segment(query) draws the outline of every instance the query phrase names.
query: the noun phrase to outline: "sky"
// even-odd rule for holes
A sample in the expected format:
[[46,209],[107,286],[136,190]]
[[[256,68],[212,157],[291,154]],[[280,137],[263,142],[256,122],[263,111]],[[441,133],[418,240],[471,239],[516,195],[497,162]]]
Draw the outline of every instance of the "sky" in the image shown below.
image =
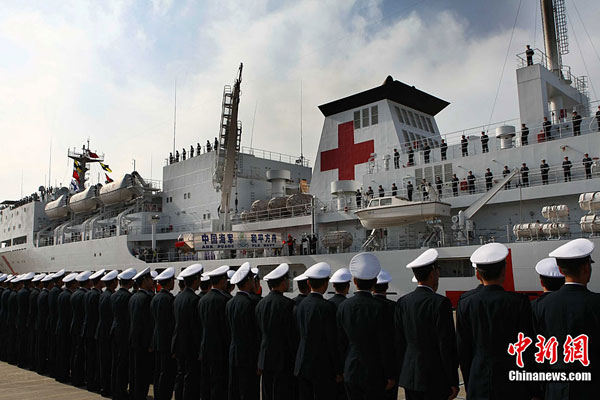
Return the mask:
[[[105,0],[17,1],[5,0],[0,3],[0,165],[0,201],[34,193],[40,185],[69,185],[73,165],[66,157],[68,148],[80,147],[89,139],[92,149],[104,154],[115,178],[136,169],[147,179],[161,180],[164,162],[173,147],[174,95],[177,89],[176,147],[180,150],[218,136],[223,87],[234,82],[240,62],[244,63],[240,117],[243,124],[242,145],[297,156],[301,153],[301,125],[303,156],[314,161],[324,118],[317,106],[380,85],[388,75],[452,103],[436,117],[441,133],[445,133],[518,117],[515,55],[523,51],[526,43],[543,49],[539,0],[245,0]],[[588,75],[600,93],[600,4],[595,0],[566,0],[571,53],[563,58],[576,75]],[[91,169],[92,182],[97,181],[99,168]]]

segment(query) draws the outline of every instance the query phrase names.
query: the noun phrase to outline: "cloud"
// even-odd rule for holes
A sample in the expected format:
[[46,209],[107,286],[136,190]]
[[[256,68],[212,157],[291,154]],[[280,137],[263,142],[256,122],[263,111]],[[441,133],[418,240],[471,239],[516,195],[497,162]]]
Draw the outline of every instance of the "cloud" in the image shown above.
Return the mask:
[[[66,148],[82,145],[89,137],[93,148],[104,151],[115,176],[131,171],[133,158],[142,176],[161,179],[161,167],[173,144],[173,96],[177,81],[177,148],[214,138],[218,133],[223,85],[232,85],[240,62],[244,63],[240,117],[244,127],[242,145],[249,146],[254,121],[253,147],[295,155],[300,154],[300,87],[302,82],[304,155],[313,161],[324,119],[316,106],[381,84],[387,75],[452,102],[437,118],[441,131],[447,132],[488,123],[511,30],[495,29],[486,35],[480,28],[475,35],[469,21],[480,16],[460,15],[448,9],[384,8],[382,1],[332,0],[327,2],[258,0],[247,2],[229,0],[179,3],[160,1],[129,0],[108,2],[74,1],[52,8],[40,2],[37,7],[0,6],[0,73],[4,77],[0,90],[0,133],[9,139],[0,150],[0,158],[7,167],[0,170],[0,198],[19,198],[22,169],[24,194],[32,193],[43,182],[48,170],[49,143],[52,139],[52,182],[68,183],[71,168],[66,156]],[[493,117],[494,121],[518,117],[514,56],[534,33],[521,26],[516,29]],[[592,76],[598,76],[599,62],[589,59],[587,64]],[[592,38],[600,35],[600,27],[587,25]],[[578,32],[580,42],[584,42],[584,33]],[[574,70],[583,72],[575,62]]]

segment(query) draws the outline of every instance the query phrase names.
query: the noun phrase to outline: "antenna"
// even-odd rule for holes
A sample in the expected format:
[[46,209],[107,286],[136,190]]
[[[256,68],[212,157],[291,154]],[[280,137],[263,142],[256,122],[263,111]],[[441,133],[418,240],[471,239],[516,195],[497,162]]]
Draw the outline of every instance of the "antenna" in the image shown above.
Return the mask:
[[257,110],[257,106],[258,102],[256,101],[254,113],[252,128],[251,135],[250,147],[251,151],[253,147],[253,136],[255,123],[255,119]]
[[302,85],[302,80],[301,78],[301,82],[300,95],[301,95],[300,102],[300,128],[301,154],[300,158],[302,165],[304,160],[303,153],[303,113],[302,100],[303,96]]
[[50,139],[49,162],[48,175],[48,187],[52,186],[51,185],[51,168],[52,150],[52,136]]
[[173,154],[175,154],[176,148],[176,118],[177,98],[177,79],[175,82],[174,102],[174,117],[173,136]]

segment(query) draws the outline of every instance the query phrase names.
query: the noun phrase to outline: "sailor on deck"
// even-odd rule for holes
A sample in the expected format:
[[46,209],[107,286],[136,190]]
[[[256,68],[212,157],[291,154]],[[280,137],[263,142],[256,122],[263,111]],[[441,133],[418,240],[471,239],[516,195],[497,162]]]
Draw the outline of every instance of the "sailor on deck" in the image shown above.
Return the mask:
[[49,312],[49,306],[48,299],[50,291],[53,288],[54,284],[53,274],[49,273],[44,276],[41,281],[43,287],[37,299],[37,311],[36,326],[37,334],[35,350],[37,360],[37,364],[35,366],[36,371],[41,374],[46,374],[48,371],[47,357],[48,353],[48,339],[49,333],[47,329],[47,325]]
[[85,295],[83,299],[84,307],[84,318],[81,333],[85,349],[85,379],[88,391],[97,392],[100,388],[100,376],[97,341],[95,337],[99,319],[99,301],[104,283],[101,279],[104,276],[105,270],[101,269],[90,275],[89,280],[91,283],[91,289]]
[[129,268],[122,272],[118,276],[120,289],[112,294],[110,299],[113,316],[113,321],[110,333],[112,344],[112,357],[111,388],[114,400],[128,399],[127,389],[129,382],[129,338],[130,320],[128,306],[129,300],[132,295],[130,291],[133,285],[133,278],[137,274],[137,270],[133,268]]
[[85,309],[84,298],[89,291],[92,284],[89,278],[93,274],[89,271],[84,271],[77,275],[76,279],[79,287],[71,296],[72,320],[70,329],[71,337],[72,354],[71,359],[71,368],[72,382],[74,386],[83,386],[85,383],[85,360],[86,354],[84,340],[82,333],[82,329],[85,317]]
[[32,280],[32,285],[29,297],[29,309],[27,321],[28,341],[27,357],[29,364],[29,370],[35,370],[38,363],[38,354],[36,350],[36,345],[38,334],[37,322],[38,312],[38,305],[37,300],[42,288],[42,283],[41,281],[47,274],[36,274]]
[[[594,339],[598,338],[600,330],[600,294],[589,291],[587,285],[591,277],[593,261],[591,255],[594,249],[594,243],[584,238],[578,238],[559,247],[548,255],[554,257],[561,273],[565,275],[565,283],[560,289],[545,296],[538,304],[534,321],[536,333],[548,339],[555,337],[559,344],[559,348],[564,348],[564,355],[559,356],[557,362],[548,366],[552,370],[567,372],[578,371],[591,372],[592,377],[600,372],[600,346]],[[545,399],[587,399],[596,398],[600,392],[600,381],[593,379],[589,382],[547,382],[545,395]],[[564,362],[570,348],[576,348],[577,343],[581,344],[584,338],[587,352],[588,365],[585,364],[585,359],[573,360],[573,362]]]
[[231,332],[231,341],[229,351],[229,366],[228,399],[255,400],[260,399],[260,378],[257,373],[257,364],[260,341],[260,335],[254,310],[257,303],[249,296],[254,290],[255,280],[249,263],[246,262],[237,270],[231,279],[231,283],[238,286],[237,294],[226,304],[226,316]]
[[73,292],[77,289],[78,283],[76,279],[79,273],[73,272],[63,278],[65,284],[65,288],[58,297],[57,306],[57,320],[56,327],[57,343],[55,379],[60,382],[65,383],[69,381],[70,377],[70,362],[72,355],[72,336],[70,330],[72,323],[73,316],[72,314],[71,299]]
[[186,400],[198,399],[200,395],[200,381],[201,377],[200,364],[198,359],[199,345],[201,338],[201,327],[198,312],[199,296],[194,293],[199,288],[203,266],[199,264],[193,264],[184,269],[179,275],[185,283],[185,289],[177,295],[174,301],[174,307],[175,327],[173,335],[171,352],[175,355],[177,362],[177,370],[175,384],[175,398]]
[[386,335],[384,310],[380,303],[372,296],[371,292],[376,283],[381,267],[377,257],[370,253],[360,253],[352,258],[349,267],[357,289],[353,296],[339,305],[336,316],[338,331],[339,352],[344,364],[344,381],[349,399],[383,399],[386,391],[393,389],[396,384],[394,362],[389,351],[393,345],[393,339]]
[[[472,255],[470,259],[476,269],[477,278],[483,281],[484,286],[476,292],[460,301],[457,308],[457,337],[459,360],[464,379],[468,398],[505,399],[531,399],[535,389],[529,382],[512,382],[507,379],[509,371],[517,368],[514,357],[507,352],[507,345],[517,341],[519,333],[532,338],[533,331],[531,306],[526,295],[504,291],[502,286],[505,277],[508,248],[501,243],[489,243],[478,248]],[[525,352],[524,357],[526,366],[534,364],[533,353]]]
[[332,283],[335,293],[329,300],[331,302],[335,304],[337,308],[341,303],[347,299],[348,291],[349,293],[350,281],[352,280],[352,276],[347,268],[340,268],[332,275],[329,282]]
[[29,339],[30,337],[28,329],[29,301],[29,297],[31,292],[32,282],[35,275],[32,271],[23,275],[19,280],[21,288],[18,292],[17,297],[18,310],[16,323],[17,335],[16,339],[18,356],[18,366],[22,368],[29,366]]
[[294,372],[298,379],[299,399],[303,400],[330,399],[335,398],[336,388],[336,383],[342,382],[343,367],[341,358],[338,354],[335,317],[336,311],[336,306],[324,299],[323,295],[327,290],[331,268],[327,263],[319,262],[306,270],[304,274],[307,277],[311,292],[296,309],[296,321],[299,331],[299,344],[297,352]]
[[154,321],[154,329],[152,341],[152,347],[155,353],[154,396],[156,400],[170,400],[173,394],[177,365],[176,361],[172,356],[171,347],[175,325],[175,320],[173,311],[174,295],[170,292],[174,289],[175,273],[174,267],[168,267],[153,279],[161,286],[161,290],[153,298],[151,302],[151,308]]
[[106,397],[112,397],[112,392],[111,384],[112,378],[112,366],[113,368],[111,341],[110,333],[113,322],[113,315],[111,301],[111,297],[114,293],[118,283],[117,279],[118,271],[112,270],[104,275],[101,279],[106,288],[99,297],[98,302],[98,322],[94,337],[97,343],[99,363],[98,366],[99,378],[99,388],[100,394]]
[[295,303],[296,308],[303,300],[307,298],[311,291],[311,290],[308,284],[308,277],[304,274],[300,274],[292,280],[297,284],[299,294],[293,299]]
[[261,341],[257,364],[259,372],[262,376],[262,395],[264,400],[281,400],[294,399],[296,394],[290,389],[292,385],[294,364],[297,348],[297,333],[293,316],[294,301],[282,295],[289,288],[289,267],[287,263],[282,263],[263,278],[270,287],[270,293],[258,303],[255,310],[257,321],[261,334]]
[[65,274],[65,270],[61,269],[53,275],[54,287],[49,291],[48,298],[48,305],[49,311],[47,324],[48,340],[48,369],[52,377],[56,377],[56,358],[58,343],[58,337],[56,333],[56,328],[58,317],[58,297],[62,291],[63,281]]
[[230,332],[225,313],[226,305],[230,298],[229,293],[225,291],[227,284],[227,273],[230,266],[224,265],[206,274],[211,278],[212,290],[198,302],[198,310],[202,331],[202,338],[199,351],[201,366],[201,398],[209,400],[219,400],[227,397],[228,377],[228,359],[230,344]]
[[418,399],[452,399],[458,395],[458,360],[451,302],[444,296],[436,294],[440,273],[436,263],[439,253],[434,249],[428,249],[407,265],[412,271],[419,284],[415,290],[399,299],[395,311],[395,319],[396,335],[399,363],[401,370],[399,385],[404,388],[407,400]]

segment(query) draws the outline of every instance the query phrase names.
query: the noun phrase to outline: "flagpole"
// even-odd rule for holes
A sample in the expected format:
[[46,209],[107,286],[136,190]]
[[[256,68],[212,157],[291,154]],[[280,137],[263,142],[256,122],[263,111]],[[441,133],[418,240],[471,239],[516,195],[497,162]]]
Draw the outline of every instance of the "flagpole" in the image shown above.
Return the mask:
[[48,187],[52,186],[51,185],[51,166],[52,148],[52,136],[50,139],[50,143],[49,160],[48,179]]
[[175,82],[174,102],[174,118],[173,137],[173,154],[175,154],[176,150],[176,117],[177,97],[177,79]]

